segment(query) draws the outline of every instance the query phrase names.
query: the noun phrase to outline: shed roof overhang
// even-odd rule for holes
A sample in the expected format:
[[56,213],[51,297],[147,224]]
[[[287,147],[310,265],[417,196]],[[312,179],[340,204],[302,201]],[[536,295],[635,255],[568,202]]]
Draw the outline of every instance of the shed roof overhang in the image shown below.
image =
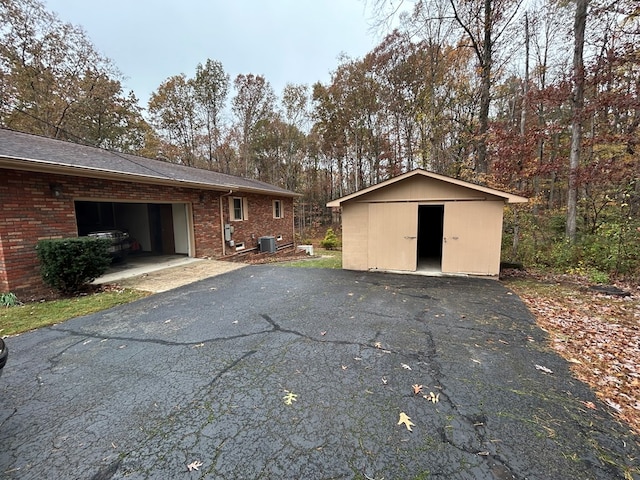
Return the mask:
[[465,188],[484,194],[490,195],[504,199],[505,203],[524,203],[528,202],[528,198],[517,195],[467,182],[438,174],[421,169],[416,169],[406,173],[353,193],[349,195],[339,198],[327,203],[327,207],[339,207],[344,203],[388,186],[418,175],[433,179]]

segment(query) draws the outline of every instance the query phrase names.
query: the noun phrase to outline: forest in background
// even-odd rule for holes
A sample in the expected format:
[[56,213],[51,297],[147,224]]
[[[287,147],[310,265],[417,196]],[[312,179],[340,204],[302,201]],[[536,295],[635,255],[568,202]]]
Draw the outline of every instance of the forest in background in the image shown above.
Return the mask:
[[[0,0],[0,126],[12,129],[256,179],[302,193],[296,212],[300,231],[332,223],[326,202],[418,167],[530,197],[528,205],[506,210],[503,258],[523,264],[585,275],[598,282],[615,277],[638,278],[640,271],[640,10],[635,0],[417,0],[412,11],[402,14],[377,46],[363,58],[340,58],[328,84],[288,85],[279,96],[263,75],[248,73],[231,79],[219,61],[204,58],[192,77],[178,72],[160,84],[143,107],[133,93],[122,91],[122,75],[112,61],[100,55],[81,27],[63,22],[36,0]],[[380,0],[373,4],[380,30],[393,18],[393,3]]]

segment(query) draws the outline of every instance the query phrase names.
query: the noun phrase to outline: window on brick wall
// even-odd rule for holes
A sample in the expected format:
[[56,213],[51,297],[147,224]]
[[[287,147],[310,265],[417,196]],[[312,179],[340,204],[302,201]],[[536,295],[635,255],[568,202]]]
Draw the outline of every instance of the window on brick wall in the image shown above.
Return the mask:
[[282,208],[282,204],[281,200],[274,200],[273,203],[273,214],[274,218],[282,218],[284,217]]
[[242,197],[229,197],[229,205],[230,219],[233,221],[237,221],[248,220],[248,203],[246,198]]

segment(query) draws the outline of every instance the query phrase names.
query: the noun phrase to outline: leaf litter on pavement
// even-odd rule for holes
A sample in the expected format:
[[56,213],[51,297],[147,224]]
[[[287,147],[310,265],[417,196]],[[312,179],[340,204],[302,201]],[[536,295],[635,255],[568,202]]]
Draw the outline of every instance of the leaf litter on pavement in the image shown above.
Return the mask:
[[[635,432],[640,434],[640,287],[626,285],[624,289],[632,294],[626,297],[609,296],[589,290],[588,284],[578,278],[528,278],[508,279],[506,285],[518,294],[536,318],[537,324],[549,334],[553,349],[569,362],[571,370],[577,378],[591,386],[598,396],[621,419],[628,423]],[[593,403],[582,401],[586,408],[597,408]]]

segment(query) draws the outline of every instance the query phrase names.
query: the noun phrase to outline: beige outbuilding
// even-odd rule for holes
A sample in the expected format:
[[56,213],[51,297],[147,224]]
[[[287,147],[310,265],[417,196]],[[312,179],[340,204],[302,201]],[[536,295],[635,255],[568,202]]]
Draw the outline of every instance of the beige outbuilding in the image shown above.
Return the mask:
[[419,168],[328,203],[327,207],[341,207],[342,217],[343,268],[351,270],[367,270],[495,276],[499,275],[503,216],[505,203],[525,203],[527,198],[444,176]]

